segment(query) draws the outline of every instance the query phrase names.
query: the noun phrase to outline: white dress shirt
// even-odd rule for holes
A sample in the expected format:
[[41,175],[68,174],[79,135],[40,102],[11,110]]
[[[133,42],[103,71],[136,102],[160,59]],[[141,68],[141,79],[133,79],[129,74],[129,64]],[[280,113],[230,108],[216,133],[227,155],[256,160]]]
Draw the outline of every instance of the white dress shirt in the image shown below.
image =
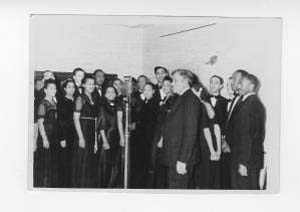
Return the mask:
[[217,98],[214,96],[213,95],[210,99],[213,107],[215,107],[216,106]]

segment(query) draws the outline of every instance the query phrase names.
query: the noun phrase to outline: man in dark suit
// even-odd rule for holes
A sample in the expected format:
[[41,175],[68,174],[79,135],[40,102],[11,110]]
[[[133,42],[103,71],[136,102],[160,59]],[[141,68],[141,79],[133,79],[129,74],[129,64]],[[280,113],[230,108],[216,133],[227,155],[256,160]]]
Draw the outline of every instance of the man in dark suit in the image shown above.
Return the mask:
[[248,74],[248,72],[244,70],[240,69],[234,72],[231,78],[231,82],[230,86],[234,96],[232,100],[228,102],[229,108],[227,107],[228,110],[226,119],[225,124],[225,129],[223,132],[225,136],[223,137],[222,142],[222,147],[221,168],[222,181],[221,183],[222,188],[227,189],[228,189],[232,188],[231,183],[231,155],[230,148],[231,142],[229,136],[233,131],[233,123],[232,121],[240,107],[242,101],[241,100],[241,96],[239,90],[239,88],[242,78]]
[[74,97],[76,98],[83,92],[82,85],[82,81],[86,74],[84,70],[82,68],[78,67],[73,70],[73,77],[75,84],[75,90]]
[[162,66],[156,66],[154,69],[155,76],[157,81],[157,83],[154,88],[155,88],[154,99],[157,104],[161,101],[166,97],[162,88],[163,80],[166,76],[169,76],[169,72],[168,69]]
[[231,86],[234,93],[234,97],[229,108],[228,114],[226,122],[226,130],[229,131],[231,130],[227,129],[231,127],[231,122],[233,119],[236,113],[239,109],[239,108],[241,101],[240,86],[242,78],[248,75],[248,72],[244,70],[240,69],[236,71],[235,71],[232,76],[232,82]]
[[104,92],[105,78],[105,74],[103,70],[99,69],[96,69],[93,74],[95,79],[95,88],[93,93],[92,94],[95,99],[97,106],[98,111],[100,109],[100,105],[102,104],[104,100],[104,95],[106,95],[102,92]]
[[[221,132],[221,137],[224,138],[225,136],[225,130],[226,122],[228,114],[227,112],[228,100],[222,96],[221,95],[221,90],[223,89],[224,85],[224,79],[217,75],[213,75],[210,79],[209,84],[209,89],[211,96],[209,100],[215,112],[215,117],[216,123],[220,126]],[[220,159],[220,181],[221,179],[220,185],[222,189],[230,189],[230,153],[224,149]],[[223,141],[224,143],[224,139],[222,139]]]
[[194,166],[200,161],[199,144],[199,133],[200,107],[200,102],[191,89],[193,85],[195,75],[190,71],[182,69],[178,69],[172,73],[173,79],[173,84],[174,92],[178,94],[179,96],[167,115],[166,117],[165,124],[163,131],[163,148],[162,161],[163,165],[167,166],[169,170],[168,173],[168,187],[172,189],[184,189],[193,188],[192,181],[191,182]]
[[224,135],[227,116],[227,107],[228,101],[226,98],[221,95],[221,90],[223,89],[224,79],[217,75],[213,75],[210,79],[210,82],[209,87],[211,96],[210,98],[210,102],[214,109],[215,113],[215,118],[221,129],[221,134]]
[[231,157],[231,183],[233,189],[259,189],[259,175],[260,171],[263,167],[264,161],[264,149],[263,144],[265,136],[265,109],[262,103],[256,93],[259,86],[259,81],[256,76],[249,74],[242,77],[240,90],[241,96],[241,101],[240,107],[232,121],[232,130],[229,134]]
[[230,105],[227,118],[226,123],[225,139],[222,145],[223,147],[226,151],[228,153],[230,152],[230,148],[231,142],[229,138],[229,136],[232,132],[233,131],[232,126],[233,128],[233,123],[232,121],[239,110],[242,102],[240,91],[240,89],[241,81],[243,77],[248,75],[248,72],[244,70],[240,69],[236,71],[235,71],[232,76],[232,81],[231,86],[234,93],[234,97],[231,102]]

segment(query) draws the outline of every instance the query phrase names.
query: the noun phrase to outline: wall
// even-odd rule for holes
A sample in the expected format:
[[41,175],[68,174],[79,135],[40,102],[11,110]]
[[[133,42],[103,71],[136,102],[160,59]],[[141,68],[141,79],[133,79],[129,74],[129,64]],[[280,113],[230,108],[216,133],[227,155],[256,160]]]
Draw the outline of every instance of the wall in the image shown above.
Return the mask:
[[30,39],[31,45],[32,70],[44,70],[49,69],[55,71],[61,71],[66,72],[71,71],[77,67],[81,67],[88,72],[92,72],[98,68],[102,69],[108,73],[116,73],[120,76],[128,75],[139,75],[142,71],[141,67],[142,47],[141,30],[120,25],[102,24],[100,16],[55,16],[57,15],[45,16],[32,16],[30,25],[31,29]]

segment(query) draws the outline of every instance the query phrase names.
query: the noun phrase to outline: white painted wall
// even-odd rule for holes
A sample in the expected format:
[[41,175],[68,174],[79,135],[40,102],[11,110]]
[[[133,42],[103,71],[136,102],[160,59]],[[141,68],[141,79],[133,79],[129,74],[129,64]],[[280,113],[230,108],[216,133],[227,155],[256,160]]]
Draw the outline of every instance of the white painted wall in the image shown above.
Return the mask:
[[142,56],[142,48],[141,29],[130,28],[125,26],[106,24],[102,24],[100,17],[92,16],[60,16],[53,15],[49,16],[32,16],[31,21],[31,40],[32,70],[44,70],[49,69],[55,71],[71,71],[77,67],[81,67],[88,72],[92,72],[98,68],[102,69],[108,73],[116,73],[121,76],[128,75],[136,75],[142,72],[141,68]]

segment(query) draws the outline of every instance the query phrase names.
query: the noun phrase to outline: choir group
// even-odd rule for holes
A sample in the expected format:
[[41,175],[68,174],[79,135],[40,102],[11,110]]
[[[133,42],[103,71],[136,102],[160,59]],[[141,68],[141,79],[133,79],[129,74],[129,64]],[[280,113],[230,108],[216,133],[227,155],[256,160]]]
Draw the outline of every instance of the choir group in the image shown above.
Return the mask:
[[[58,83],[53,72],[48,70],[43,73],[42,79],[36,79],[34,97],[34,169],[33,179],[34,187],[69,188],[124,188],[124,174],[129,175],[129,188],[170,189],[259,189],[259,174],[264,165],[265,108],[257,95],[260,84],[258,78],[244,70],[236,70],[226,84],[220,76],[215,75],[211,76],[208,89],[204,87],[197,76],[189,70],[178,69],[170,73],[166,67],[158,66],[153,69],[158,83],[152,84],[147,76],[141,75],[136,79],[132,77],[125,83],[119,77],[110,82],[105,79],[105,74],[101,69],[97,69],[92,76],[85,73],[84,69],[76,68],[73,72],[73,77]],[[124,173],[125,119],[125,103],[129,104],[130,118],[128,128],[130,133],[129,144],[129,173]],[[221,90],[227,87],[229,99],[221,96]]]

